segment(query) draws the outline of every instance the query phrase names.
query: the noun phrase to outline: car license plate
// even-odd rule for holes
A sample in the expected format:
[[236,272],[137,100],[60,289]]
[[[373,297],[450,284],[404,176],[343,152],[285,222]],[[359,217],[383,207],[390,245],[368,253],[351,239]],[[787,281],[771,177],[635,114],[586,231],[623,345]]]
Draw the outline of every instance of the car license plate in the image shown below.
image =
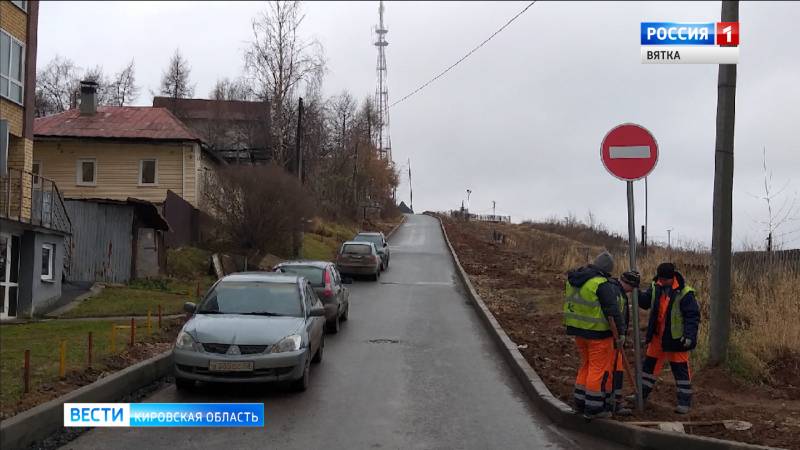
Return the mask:
[[209,371],[222,372],[240,372],[253,371],[253,361],[210,361],[209,366]]

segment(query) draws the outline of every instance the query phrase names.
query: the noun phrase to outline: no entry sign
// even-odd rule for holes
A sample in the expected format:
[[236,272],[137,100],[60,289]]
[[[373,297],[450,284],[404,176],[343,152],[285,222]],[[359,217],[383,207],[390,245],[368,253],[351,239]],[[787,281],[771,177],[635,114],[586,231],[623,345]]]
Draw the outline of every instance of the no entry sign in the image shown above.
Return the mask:
[[656,165],[658,157],[658,147],[655,139],[647,129],[635,124],[622,124],[609,131],[603,140],[601,146],[601,158],[604,165],[610,173],[621,180],[634,181],[642,178],[648,175]]

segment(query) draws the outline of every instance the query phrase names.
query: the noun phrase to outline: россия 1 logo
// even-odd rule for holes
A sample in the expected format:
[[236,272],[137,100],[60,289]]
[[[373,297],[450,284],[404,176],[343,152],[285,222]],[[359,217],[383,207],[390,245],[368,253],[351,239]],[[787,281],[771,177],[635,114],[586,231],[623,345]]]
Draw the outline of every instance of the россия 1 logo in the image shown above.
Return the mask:
[[646,64],[737,64],[739,57],[739,22],[731,22],[683,23],[679,22],[642,22],[640,34],[641,46],[641,63]]

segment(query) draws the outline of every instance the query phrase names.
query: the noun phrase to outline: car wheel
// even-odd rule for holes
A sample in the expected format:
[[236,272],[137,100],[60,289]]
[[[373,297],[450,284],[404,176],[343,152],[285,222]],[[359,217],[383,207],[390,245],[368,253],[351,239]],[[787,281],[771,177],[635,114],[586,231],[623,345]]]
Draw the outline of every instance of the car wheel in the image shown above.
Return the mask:
[[195,385],[195,381],[189,379],[176,377],[175,380],[176,389],[180,391],[184,391],[192,389]]
[[322,361],[324,348],[324,338],[322,338],[320,344],[320,345],[317,351],[312,359],[312,363],[318,364]]
[[345,310],[342,314],[341,317],[341,321],[347,321],[349,317],[349,301],[346,305]]
[[310,377],[310,364],[306,363],[303,374],[300,378],[292,382],[291,389],[297,392],[302,392],[306,391],[309,385]]
[[378,281],[380,278],[380,269],[379,269],[373,274],[372,279],[374,281]]
[[337,315],[333,320],[326,323],[326,331],[331,334],[335,334],[339,332],[340,328],[340,318],[338,314]]

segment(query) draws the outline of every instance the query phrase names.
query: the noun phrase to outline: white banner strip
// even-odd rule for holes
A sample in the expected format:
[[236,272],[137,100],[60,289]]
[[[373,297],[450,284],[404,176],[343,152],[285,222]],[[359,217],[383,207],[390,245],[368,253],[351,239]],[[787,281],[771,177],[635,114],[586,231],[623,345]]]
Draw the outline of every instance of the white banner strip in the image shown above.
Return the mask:
[[738,64],[739,60],[739,47],[697,46],[641,46],[641,64]]
[[650,146],[611,146],[609,149],[609,155],[611,159],[646,159],[651,157]]

